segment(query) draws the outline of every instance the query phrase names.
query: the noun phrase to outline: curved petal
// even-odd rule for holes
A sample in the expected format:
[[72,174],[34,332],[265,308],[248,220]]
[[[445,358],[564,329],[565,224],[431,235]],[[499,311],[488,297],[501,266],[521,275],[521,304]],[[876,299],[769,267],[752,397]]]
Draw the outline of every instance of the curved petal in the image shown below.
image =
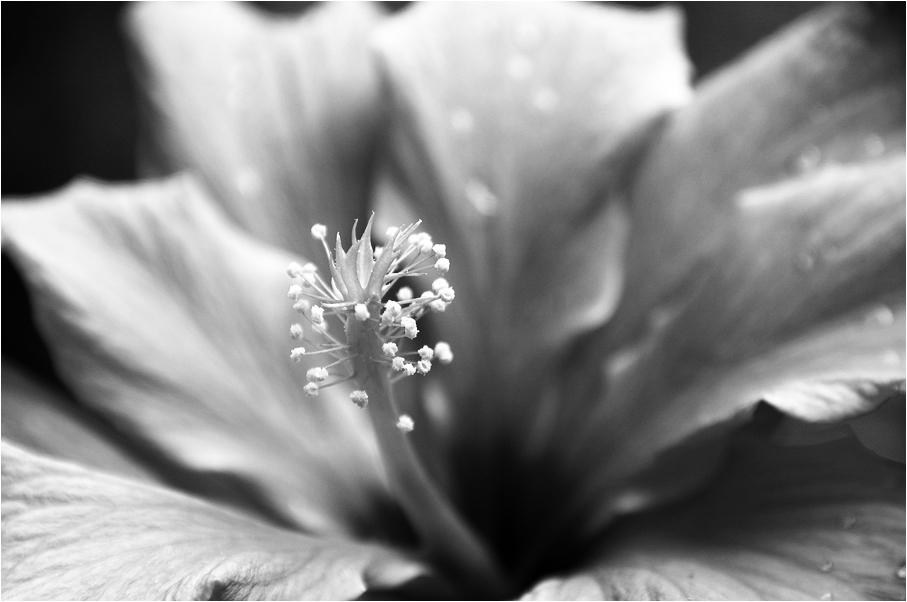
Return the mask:
[[328,3],[294,19],[272,17],[242,3],[151,3],[132,6],[127,26],[137,48],[141,87],[146,93],[145,172],[160,174],[186,169],[196,170],[237,223],[264,240],[324,262],[320,246],[307,232],[315,222],[345,231],[355,218],[365,217],[376,141],[382,116],[378,79],[367,49],[368,34],[380,17],[380,11],[369,3]]
[[[443,335],[460,352],[449,383],[460,392],[490,378],[530,377],[526,361],[552,352],[570,338],[602,323],[611,315],[622,287],[621,266],[628,223],[620,194],[625,175],[654,130],[660,115],[688,98],[688,67],[680,46],[679,14],[670,7],[644,13],[612,7],[535,3],[419,4],[384,22],[375,34],[375,44],[391,96],[392,110],[387,175],[431,232],[447,243],[458,300],[437,320]],[[486,400],[478,398],[471,412],[481,412]]]
[[[597,374],[603,381],[595,394],[592,385],[579,385],[565,394],[559,433],[572,449],[557,449],[558,465],[582,483],[574,512],[592,530],[610,520],[621,504],[618,482],[667,455],[672,447],[704,431],[720,448],[720,433],[750,416],[755,403],[763,399],[794,416],[816,422],[837,421],[871,410],[892,395],[904,378],[904,202],[903,107],[903,46],[856,6],[834,6],[810,16],[704,86],[695,102],[678,113],[646,164],[634,194],[634,226],[625,299],[600,340],[601,347],[570,375]],[[782,169],[802,146],[815,143],[829,161],[794,174]],[[670,493],[655,486],[643,496],[636,495],[632,507],[645,506]],[[689,463],[688,487],[702,480],[702,465]],[[816,105],[822,104],[830,122],[813,120]],[[673,469],[671,483],[684,478]],[[615,500],[610,509],[602,497]],[[867,138],[879,143],[868,149]]]
[[737,445],[719,479],[702,493],[679,506],[639,516],[619,525],[607,538],[595,560],[571,576],[542,581],[524,599],[699,600],[839,600],[902,599],[904,595],[904,467],[867,454],[850,439],[818,446],[785,448],[753,441]]
[[253,241],[227,222],[192,179],[184,177],[133,186],[110,186],[80,181],[47,199],[3,203],[4,246],[23,269],[35,300],[38,321],[63,377],[84,404],[101,412],[124,433],[155,445],[181,465],[200,472],[224,473],[248,480],[282,518],[312,529],[380,529],[384,523],[375,516],[383,488],[373,436],[363,416],[346,398],[342,387],[328,390],[314,400],[302,394],[307,366],[290,361],[289,324],[300,319],[286,297],[288,281],[284,268],[295,257]]
[[183,495],[32,455],[6,442],[2,448],[2,586],[4,599],[299,599],[353,599],[373,588],[387,589],[427,574],[426,569],[386,548],[318,539],[270,527],[210,504]]
[[33,380],[23,371],[4,360],[2,366],[2,433],[4,439],[45,454],[74,461],[84,465],[143,481],[154,481],[153,475],[108,439],[109,431],[93,421],[76,407],[68,399]]

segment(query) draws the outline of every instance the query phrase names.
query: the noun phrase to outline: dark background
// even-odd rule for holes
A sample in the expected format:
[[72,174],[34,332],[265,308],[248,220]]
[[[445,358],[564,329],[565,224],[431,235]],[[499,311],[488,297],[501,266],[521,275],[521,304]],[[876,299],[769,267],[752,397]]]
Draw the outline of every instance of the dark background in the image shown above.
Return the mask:
[[[0,192],[5,197],[45,192],[62,186],[77,175],[86,174],[109,180],[134,180],[137,125],[136,91],[130,75],[125,44],[121,36],[119,24],[126,4],[118,2],[81,2],[75,3],[7,2],[2,4],[2,170]],[[694,2],[681,5],[687,15],[687,46],[699,77],[705,76],[800,14],[818,7],[812,2]],[[32,323],[27,295],[20,275],[4,255],[2,265],[2,351],[4,360],[12,360],[51,384],[63,387],[55,375],[46,349]],[[285,12],[304,11],[308,3],[291,2],[277,3],[260,3],[262,10]],[[404,3],[387,3],[389,10],[399,9]]]

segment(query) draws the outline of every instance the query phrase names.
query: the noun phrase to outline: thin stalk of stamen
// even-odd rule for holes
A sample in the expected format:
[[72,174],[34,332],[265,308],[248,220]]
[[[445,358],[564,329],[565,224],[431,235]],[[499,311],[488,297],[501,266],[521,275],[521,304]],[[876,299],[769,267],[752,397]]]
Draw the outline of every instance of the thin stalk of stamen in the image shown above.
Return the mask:
[[[329,354],[337,353],[343,349],[331,348],[329,349],[325,349],[314,351],[308,351],[303,355],[310,356],[308,355]],[[350,347],[346,346],[344,347],[348,349]],[[348,358],[344,358],[344,362]]]
[[360,374],[359,385],[367,392],[369,401],[368,412],[378,439],[395,493],[421,539],[427,555],[466,587],[489,587],[492,591],[473,592],[481,596],[507,595],[507,590],[496,561],[481,540],[463,520],[448,499],[431,479],[411,445],[407,434],[401,432],[396,426],[400,413],[393,395],[390,379],[386,367],[371,359],[382,356],[381,341],[373,333],[363,328],[361,324],[351,320],[347,325],[347,336],[351,345],[359,347],[359,355],[353,362],[355,372]]

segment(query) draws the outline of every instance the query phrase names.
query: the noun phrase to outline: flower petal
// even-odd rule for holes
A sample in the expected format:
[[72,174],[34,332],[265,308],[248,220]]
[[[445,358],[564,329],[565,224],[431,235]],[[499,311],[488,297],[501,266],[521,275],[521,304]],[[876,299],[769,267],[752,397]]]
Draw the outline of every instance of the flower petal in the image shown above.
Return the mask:
[[[811,16],[705,86],[694,104],[680,112],[655,151],[637,191],[637,220],[627,295],[608,335],[608,395],[599,407],[600,420],[623,432],[626,440],[657,446],[726,419],[762,398],[794,415],[813,421],[839,420],[870,409],[888,396],[883,389],[903,379],[904,159],[902,151],[866,158],[864,144],[869,128],[883,127],[890,137],[903,136],[903,106],[892,101],[899,85],[903,95],[903,69],[894,70],[889,53],[896,42],[871,36],[876,26],[863,19],[860,7],[835,7]],[[838,161],[797,176],[779,170],[795,145],[823,141]],[[806,108],[822,102],[838,127],[813,123]],[[752,134],[744,146],[738,136],[718,138],[717,124]],[[854,115],[854,106],[867,102],[879,109],[870,116]],[[674,167],[677,161],[701,178],[685,178]],[[688,220],[685,211],[711,215],[706,222]],[[754,100],[752,89],[772,90],[772,95]],[[682,283],[664,271],[682,269]],[[791,81],[795,74],[808,75],[810,79]],[[708,171],[719,165],[726,177]]]
[[542,353],[550,354],[565,341],[605,321],[613,311],[622,286],[622,261],[627,225],[620,194],[624,176],[665,111],[688,99],[688,67],[681,50],[679,13],[669,8],[646,12],[573,4],[513,3],[471,4],[428,3],[412,7],[378,27],[375,39],[393,101],[388,174],[414,210],[434,235],[448,244],[452,280],[458,291],[457,301],[438,321],[458,357],[451,381],[462,385],[488,381],[480,368],[491,363],[501,374]]
[[82,412],[69,400],[29,378],[25,372],[5,361],[2,365],[2,433],[4,439],[42,453],[78,462],[82,464],[139,480],[155,480],[150,473],[108,439],[109,430],[92,420]]
[[128,436],[153,444],[180,465],[205,473],[221,473],[244,479],[282,518],[313,529],[380,529],[384,523],[374,515],[383,490],[373,436],[361,413],[346,399],[342,387],[327,390],[315,400],[303,397],[307,364],[297,365],[289,359],[289,324],[300,319],[286,298],[288,262],[301,259],[256,243],[229,224],[193,180],[184,177],[141,185],[108,187],[91,182],[78,182],[48,199],[3,203],[4,245],[23,270],[34,298],[39,323],[63,377],[83,404],[101,412]]
[[265,240],[324,262],[320,245],[307,234],[313,223],[325,223],[333,230],[346,230],[355,218],[364,217],[370,187],[374,149],[382,114],[377,76],[366,48],[368,33],[380,17],[380,10],[367,3],[330,3],[293,19],[272,17],[241,3],[152,3],[133,6],[128,27],[139,51],[141,84],[147,94],[148,120],[145,128],[147,172],[159,174],[185,169],[197,170],[236,222]]
[[182,495],[33,455],[5,442],[2,448],[2,583],[4,599],[354,599],[370,589],[395,587],[427,573],[425,568],[387,549],[376,546],[321,540],[261,524],[213,505]]
[[817,446],[784,448],[753,441],[737,445],[718,481],[696,497],[680,505],[627,520],[608,536],[597,558],[576,574],[539,583],[524,599],[616,599],[621,600],[688,599],[831,600],[904,599],[904,468],[869,455],[849,439]]
[[[535,452],[555,464],[551,471],[568,486],[557,488],[556,513],[544,508],[537,511],[561,537],[590,538],[617,515],[659,503],[697,487],[714,468],[729,430],[750,418],[760,399],[809,422],[838,422],[873,410],[897,391],[904,377],[905,186],[904,182],[903,47],[858,5],[829,7],[805,19],[707,83],[690,106],[678,111],[648,160],[635,190],[627,288],[620,307],[592,349],[566,375],[555,418],[546,433],[549,450]],[[786,169],[802,148],[814,143],[829,162],[795,174]],[[812,119],[819,104],[830,121]]]

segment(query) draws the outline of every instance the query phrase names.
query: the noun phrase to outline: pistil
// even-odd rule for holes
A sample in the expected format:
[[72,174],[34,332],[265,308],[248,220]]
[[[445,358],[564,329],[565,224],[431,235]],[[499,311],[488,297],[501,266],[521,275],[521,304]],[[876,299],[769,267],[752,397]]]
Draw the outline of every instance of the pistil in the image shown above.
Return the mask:
[[[392,489],[419,536],[425,555],[470,595],[481,597],[501,597],[509,593],[496,561],[480,537],[467,524],[429,475],[409,440],[409,432],[418,427],[409,415],[402,414],[394,397],[393,384],[402,378],[429,373],[433,360],[447,365],[454,357],[449,345],[440,341],[433,349],[425,345],[417,351],[399,353],[401,346],[418,335],[417,320],[429,311],[442,312],[455,298],[454,290],[444,278],[436,278],[430,290],[415,298],[409,286],[399,289],[397,300],[381,301],[400,278],[426,275],[433,268],[440,276],[450,269],[445,246],[433,244],[429,235],[414,233],[419,223],[388,230],[386,247],[373,249],[370,241],[372,220],[358,240],[354,224],[351,247],[344,251],[338,236],[333,254],[326,242],[326,227],[317,224],[311,234],[323,242],[331,270],[330,284],[320,277],[314,264],[292,264],[286,269],[291,278],[301,279],[287,291],[296,308],[312,325],[311,331],[330,341],[326,344],[313,344],[300,324],[291,325],[290,336],[316,348],[310,352],[301,347],[291,350],[291,358],[298,361],[309,355],[332,354],[338,361],[308,370],[305,394],[316,397],[319,389],[353,379],[359,388],[351,393],[350,400],[369,414],[377,438]],[[328,334],[326,320],[335,317],[343,325],[346,343]],[[329,368],[344,364],[347,375],[328,383]],[[418,354],[419,360],[410,363],[403,357]]]

